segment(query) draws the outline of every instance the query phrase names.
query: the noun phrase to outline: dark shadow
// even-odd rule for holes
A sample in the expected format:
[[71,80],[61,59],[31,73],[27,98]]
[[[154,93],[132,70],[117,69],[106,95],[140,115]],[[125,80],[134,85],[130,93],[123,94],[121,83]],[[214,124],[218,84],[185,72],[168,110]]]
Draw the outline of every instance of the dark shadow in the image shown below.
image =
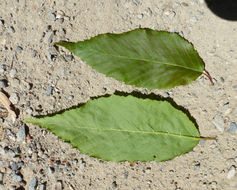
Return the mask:
[[[144,94],[138,91],[134,91],[130,93],[123,92],[119,91],[117,91],[113,94],[121,96],[126,96],[130,95],[138,98],[147,99],[155,100],[160,101],[167,101],[174,107],[179,110],[180,110],[185,113],[188,117],[194,124],[197,129],[199,129],[199,128],[196,121],[194,117],[192,117],[189,111],[183,107],[179,105],[176,104],[172,98],[168,97],[166,98],[159,95],[157,95],[153,93],[148,94]],[[78,108],[84,105],[86,103],[82,103],[75,106],[71,107],[67,109],[62,110],[56,113],[48,114],[47,116],[53,116],[57,114],[60,114],[68,110],[69,110],[73,109]],[[90,100],[97,99],[103,97],[107,97],[112,96],[109,94],[105,94],[105,95],[94,97],[89,98],[92,99]],[[37,118],[41,118],[46,116],[35,116]]]
[[237,19],[237,0],[205,0],[208,7],[214,14],[222,18],[227,20],[236,21]]

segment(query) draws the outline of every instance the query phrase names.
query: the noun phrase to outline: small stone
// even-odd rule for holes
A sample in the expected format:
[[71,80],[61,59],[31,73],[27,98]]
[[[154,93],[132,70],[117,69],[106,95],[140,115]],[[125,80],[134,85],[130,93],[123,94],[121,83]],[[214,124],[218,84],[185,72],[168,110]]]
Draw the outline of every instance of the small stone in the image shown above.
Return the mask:
[[0,190],[7,190],[5,189],[3,184],[0,184]]
[[49,167],[48,170],[49,173],[52,174],[56,171],[55,170],[53,167]]
[[221,111],[224,112],[228,109],[229,105],[229,102],[228,102],[224,104]]
[[179,7],[180,7],[180,3],[176,2],[173,3],[173,8],[175,8],[175,9]]
[[37,51],[36,50],[32,50],[32,54],[31,52],[32,56],[32,57],[36,57],[37,53]]
[[197,163],[196,165],[195,163],[194,170],[196,170],[196,171],[200,169],[200,163]]
[[23,49],[21,46],[17,46],[16,49],[16,51],[21,53]]
[[3,79],[1,80],[0,81],[0,88],[6,88],[8,85],[8,81],[4,79]]
[[39,186],[39,190],[45,190],[46,189],[46,185],[44,184],[40,184]]
[[112,188],[117,188],[118,185],[117,184],[115,180],[112,184]]
[[57,181],[55,185],[55,188],[53,189],[58,190],[62,190],[63,188],[62,181]]
[[22,175],[20,174],[14,174],[12,178],[13,178],[13,180],[17,182],[21,182],[23,179]]
[[235,175],[236,170],[235,166],[231,166],[229,170],[227,175],[227,179],[232,179]]
[[222,133],[224,132],[224,120],[222,116],[218,114],[219,115],[216,115],[212,121],[212,122],[218,130]]
[[74,165],[77,165],[78,161],[78,159],[74,159],[73,162]]
[[3,181],[3,178],[4,174],[0,172],[0,185]]
[[52,86],[49,86],[47,90],[46,95],[48,96],[52,94],[53,88]]
[[38,179],[34,178],[29,182],[29,190],[35,190],[37,186],[37,180]]
[[12,104],[17,104],[19,101],[20,100],[18,94],[16,93],[12,93],[9,98],[9,100],[10,100]]
[[49,16],[50,19],[53,23],[56,19],[56,15],[54,13],[50,13]]
[[50,31],[46,33],[45,36],[44,42],[50,44],[52,41],[54,34],[54,32],[52,31]]
[[18,166],[16,162],[12,162],[11,167],[11,168],[13,171],[17,171],[18,170]]
[[237,124],[234,122],[233,121],[230,125],[229,130],[230,133],[232,133],[236,131],[237,129]]
[[126,173],[124,173],[123,176],[124,179],[127,179],[128,178],[128,174]]
[[145,170],[145,173],[148,174],[151,172],[151,167],[147,167]]
[[4,20],[1,20],[0,18],[0,25],[4,25]]
[[73,57],[72,55],[66,55],[65,58],[65,60],[69,62],[72,61]]
[[138,19],[142,19],[144,15],[143,14],[139,14],[137,17]]
[[237,85],[235,85],[231,87],[235,88],[233,89],[237,89]]
[[16,69],[11,69],[9,73],[10,77],[13,78],[14,78],[17,72]]
[[71,94],[68,98],[69,100],[73,100],[74,96],[72,95]]
[[33,112],[32,108],[28,108],[25,110],[26,114],[31,115]]
[[22,125],[18,130],[17,135],[16,133],[17,137],[17,141],[22,141],[26,139],[26,129],[25,125]]
[[83,170],[86,166],[86,162],[82,159],[80,161],[80,169]]
[[15,30],[13,26],[11,26],[7,28],[9,32],[14,33],[15,33]]

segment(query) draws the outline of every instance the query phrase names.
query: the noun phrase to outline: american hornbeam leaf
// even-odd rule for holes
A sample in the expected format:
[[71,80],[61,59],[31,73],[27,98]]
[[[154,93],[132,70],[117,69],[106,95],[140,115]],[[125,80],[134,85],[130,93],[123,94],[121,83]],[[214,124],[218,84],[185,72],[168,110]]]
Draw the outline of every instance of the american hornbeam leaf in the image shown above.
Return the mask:
[[69,110],[53,116],[47,116],[40,118],[27,119],[24,121],[41,126],[51,131],[60,138],[71,143],[73,147],[78,148],[81,152],[100,159],[114,161],[118,162],[123,161],[149,161],[154,160],[159,161],[163,161],[171,159],[181,154],[189,152],[199,143],[200,137],[199,132],[192,121],[191,122],[186,114],[181,111],[174,108],[169,102],[147,99],[142,99],[132,96],[125,96],[112,95],[109,97],[101,97],[97,99],[91,100],[79,108]]
[[193,45],[176,33],[172,33],[164,31],[158,31],[150,29],[137,29],[131,31],[119,34],[102,34],[87,40],[74,43],[68,42],[59,42],[55,44],[66,48],[79,57],[94,69],[108,76],[124,82],[127,84],[150,89],[162,89],[171,88],[180,85],[185,85],[194,80],[204,72],[204,65],[203,61],[198,54]]

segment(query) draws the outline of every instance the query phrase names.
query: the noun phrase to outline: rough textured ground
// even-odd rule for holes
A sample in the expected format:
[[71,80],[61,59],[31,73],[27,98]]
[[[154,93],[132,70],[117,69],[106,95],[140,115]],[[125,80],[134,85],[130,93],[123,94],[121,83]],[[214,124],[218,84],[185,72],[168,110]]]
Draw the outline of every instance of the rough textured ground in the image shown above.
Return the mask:
[[[155,1],[151,0],[56,0],[33,1],[19,0],[0,0],[0,87],[19,111],[19,117],[14,123],[10,116],[6,117],[2,116],[0,120],[0,189],[35,189],[42,190],[67,189],[65,190],[97,189],[144,190],[148,189],[183,190],[217,190],[231,190],[237,189],[237,177],[235,173],[237,166],[237,133],[236,129],[237,113],[237,22],[230,22],[217,17],[210,11],[202,0],[159,0]],[[215,141],[203,141],[189,153],[163,163],[152,162],[146,163],[137,163],[133,168],[127,162],[123,163],[104,162],[82,154],[68,144],[63,142],[51,133],[37,126],[29,125],[24,127],[23,118],[55,112],[87,101],[91,97],[106,94],[112,94],[116,90],[127,92],[137,90],[143,93],[152,93],[146,90],[129,86],[98,73],[62,48],[54,48],[53,42],[61,40],[77,41],[86,39],[102,33],[121,33],[138,27],[172,31],[178,32],[194,44],[206,64],[206,68],[214,79],[216,85],[212,86],[207,78],[203,76],[188,86],[182,86],[166,91],[154,90],[153,93],[169,96],[178,104],[185,107],[197,121],[201,135],[218,137]],[[0,111],[5,111],[2,107]]]

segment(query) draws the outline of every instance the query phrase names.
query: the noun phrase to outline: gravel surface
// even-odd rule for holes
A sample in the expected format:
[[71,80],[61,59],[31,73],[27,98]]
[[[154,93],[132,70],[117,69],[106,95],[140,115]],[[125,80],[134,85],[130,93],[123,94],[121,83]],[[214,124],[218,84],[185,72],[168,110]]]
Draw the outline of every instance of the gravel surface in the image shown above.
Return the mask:
[[[11,115],[6,116],[6,111],[0,104],[0,189],[59,190],[78,190],[87,189],[110,190],[114,189],[129,190],[165,189],[170,190],[232,190],[237,189],[237,177],[236,173],[237,163],[237,69],[237,22],[224,20],[214,15],[207,7],[203,0],[161,0],[157,1],[149,0],[90,0],[27,1],[19,0],[0,1],[0,88],[10,99],[19,117],[14,121]],[[106,162],[81,154],[79,150],[73,148],[68,144],[60,140],[53,134],[37,126],[24,124],[23,120],[33,116],[54,113],[88,101],[91,97],[114,93],[116,90],[126,92],[138,91],[145,94],[153,93],[172,98],[179,105],[189,110],[190,114],[196,119],[201,135],[207,137],[216,137],[216,140],[200,141],[199,145],[192,151],[169,161],[160,163],[154,162],[143,163],[138,161],[133,167],[127,162],[120,163]],[[207,69],[213,78],[215,85],[213,86],[205,76],[201,76],[190,85],[177,87],[170,90],[155,90],[151,91],[126,85],[97,72],[66,50],[55,46],[53,43],[62,40],[76,41],[88,39],[102,33],[119,33],[131,30],[139,27],[176,32],[192,42],[204,61]]]

